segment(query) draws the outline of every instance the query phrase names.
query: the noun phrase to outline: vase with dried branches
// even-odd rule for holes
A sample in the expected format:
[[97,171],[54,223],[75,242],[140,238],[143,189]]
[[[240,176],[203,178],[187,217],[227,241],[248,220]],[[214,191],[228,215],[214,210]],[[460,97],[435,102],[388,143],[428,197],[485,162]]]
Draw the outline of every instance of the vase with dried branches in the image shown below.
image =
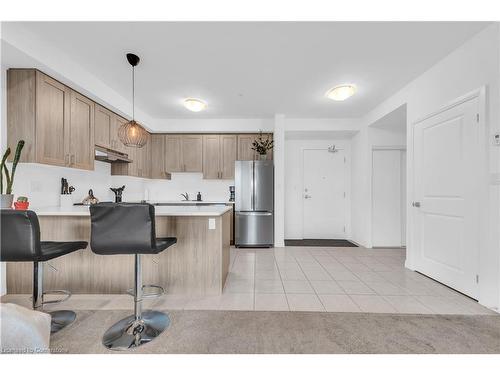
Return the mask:
[[266,160],[268,151],[272,150],[273,148],[273,140],[271,139],[270,138],[268,134],[266,138],[264,138],[262,131],[260,131],[259,134],[252,144],[252,150],[256,151],[259,155],[261,160]]

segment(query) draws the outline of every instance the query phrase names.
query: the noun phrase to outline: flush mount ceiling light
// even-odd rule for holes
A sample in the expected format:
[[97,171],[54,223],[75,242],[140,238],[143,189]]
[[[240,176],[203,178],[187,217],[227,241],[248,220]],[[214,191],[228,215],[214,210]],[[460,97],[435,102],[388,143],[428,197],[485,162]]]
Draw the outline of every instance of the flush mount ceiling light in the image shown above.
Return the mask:
[[194,98],[187,98],[185,99],[184,100],[184,104],[185,108],[193,112],[199,112],[207,108],[207,103],[204,101],[200,99]]
[[135,121],[135,66],[137,66],[140,60],[140,59],[137,55],[129,53],[126,56],[129,63],[132,67],[132,95],[133,113],[132,120],[125,123],[121,125],[118,131],[118,136],[120,140],[125,146],[141,148],[146,144],[147,140],[147,131],[140,124]]
[[349,84],[342,84],[344,85],[339,85],[327,91],[325,95],[328,98],[337,101],[342,101],[352,96],[356,93],[357,89],[355,85]]

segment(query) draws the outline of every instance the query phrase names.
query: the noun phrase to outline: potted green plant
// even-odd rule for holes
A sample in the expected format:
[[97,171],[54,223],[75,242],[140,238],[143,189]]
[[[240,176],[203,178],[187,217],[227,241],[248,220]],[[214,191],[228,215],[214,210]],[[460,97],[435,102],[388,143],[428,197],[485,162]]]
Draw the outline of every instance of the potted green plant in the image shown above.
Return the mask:
[[[12,188],[14,180],[15,173],[25,142],[24,140],[20,140],[17,145],[14,157],[12,164],[11,171],[7,168],[6,162],[11,153],[10,148],[7,148],[2,158],[0,166],[0,182],[1,204],[1,208],[12,208],[13,199]],[[5,195],[4,193],[4,173],[6,178],[6,182]]]
[[272,149],[273,149],[273,140],[271,140],[268,135],[265,140],[262,133],[262,131],[260,131],[258,137],[253,141],[252,146],[252,150],[256,151],[259,155],[261,160],[265,160],[267,157],[267,152]]
[[15,209],[18,210],[27,210],[29,206],[29,202],[27,197],[23,196],[19,196],[14,204]]

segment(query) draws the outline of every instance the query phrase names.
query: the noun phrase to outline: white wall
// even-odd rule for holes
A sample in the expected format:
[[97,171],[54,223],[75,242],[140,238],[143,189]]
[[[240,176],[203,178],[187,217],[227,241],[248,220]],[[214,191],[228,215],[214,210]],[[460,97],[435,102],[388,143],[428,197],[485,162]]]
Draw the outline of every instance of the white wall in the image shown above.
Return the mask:
[[334,143],[337,147],[344,150],[347,161],[346,190],[346,204],[347,208],[346,217],[346,236],[350,238],[350,225],[351,221],[350,216],[350,187],[351,183],[350,170],[350,140],[323,137],[322,139],[287,139],[285,150],[286,159],[285,168],[285,239],[303,239],[303,150],[309,148],[326,149]]
[[[499,225],[499,186],[496,182],[499,171],[500,157],[499,148],[492,145],[491,135],[499,129],[499,93],[500,39],[499,24],[494,24],[483,30],[394,95],[382,103],[364,117],[364,126],[367,127],[394,109],[407,103],[407,123],[408,165],[407,178],[408,186],[407,207],[413,199],[412,161],[413,155],[412,142],[413,138],[412,125],[418,119],[440,108],[453,100],[481,87],[486,86],[487,99],[485,133],[483,143],[487,156],[484,161],[485,168],[483,190],[479,193],[483,200],[480,208],[482,213],[480,221],[481,232],[480,255],[480,289],[479,302],[489,307],[498,308],[500,296],[500,281],[499,270],[500,266]],[[408,210],[407,247],[407,266],[411,269],[415,250],[411,241],[412,210]]]

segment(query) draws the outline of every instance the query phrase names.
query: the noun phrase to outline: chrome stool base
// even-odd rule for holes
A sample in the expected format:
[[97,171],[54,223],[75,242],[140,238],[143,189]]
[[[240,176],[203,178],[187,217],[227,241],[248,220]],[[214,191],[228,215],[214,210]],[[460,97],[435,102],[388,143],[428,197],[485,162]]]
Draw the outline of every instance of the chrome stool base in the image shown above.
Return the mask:
[[105,332],[102,342],[105,347],[112,350],[126,350],[132,348],[138,347],[151,341],[162,333],[170,324],[170,319],[168,315],[157,311],[148,310],[143,312],[140,320],[135,320],[135,315],[131,315],[117,322]]
[[66,310],[60,310],[56,311],[47,312],[51,315],[51,334],[55,333],[64,328],[73,322],[76,318],[76,314],[74,311]]

